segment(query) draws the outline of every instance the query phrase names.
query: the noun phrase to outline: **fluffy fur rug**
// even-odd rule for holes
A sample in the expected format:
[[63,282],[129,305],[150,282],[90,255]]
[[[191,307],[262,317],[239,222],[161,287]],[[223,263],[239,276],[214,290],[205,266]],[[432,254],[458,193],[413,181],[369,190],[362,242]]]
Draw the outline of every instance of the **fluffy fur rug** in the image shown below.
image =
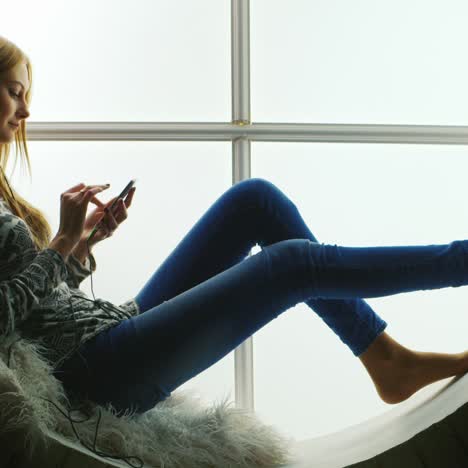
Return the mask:
[[[54,377],[49,363],[42,357],[40,345],[14,335],[0,343],[0,448],[3,462],[14,457],[15,466],[36,466],[29,461],[43,459],[49,448],[49,439],[44,433],[44,428],[62,435],[73,442],[83,441],[86,446],[99,450],[101,456],[126,457],[130,466],[144,466],[133,458],[138,457],[145,467],[203,467],[263,467],[284,464],[289,461],[291,439],[285,437],[244,410],[229,407],[226,397],[220,402],[205,408],[196,397],[187,392],[177,391],[170,397],[142,415],[126,414],[118,418],[112,406],[104,407],[88,401],[72,401],[66,394],[61,382]],[[96,425],[99,420],[95,446]],[[72,426],[69,417],[76,421]]]

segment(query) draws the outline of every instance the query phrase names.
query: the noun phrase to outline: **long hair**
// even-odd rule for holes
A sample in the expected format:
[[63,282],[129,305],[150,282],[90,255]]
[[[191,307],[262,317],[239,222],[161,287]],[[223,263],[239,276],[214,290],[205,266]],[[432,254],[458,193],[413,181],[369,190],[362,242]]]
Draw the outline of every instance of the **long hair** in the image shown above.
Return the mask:
[[[24,220],[28,226],[32,234],[34,242],[38,250],[43,250],[50,244],[52,232],[49,222],[45,215],[38,209],[21,197],[9,184],[5,172],[10,154],[12,143],[0,143],[0,193],[8,204],[13,213]],[[29,81],[31,84],[26,96],[26,101],[29,107],[31,100],[32,78],[32,69],[30,59],[15,44],[5,38],[0,36],[0,80],[4,80],[5,75],[8,71],[20,64],[25,63],[27,69]],[[27,162],[30,178],[32,173],[29,155],[27,147],[26,121],[22,120],[19,128],[15,135],[15,159],[14,170],[19,159],[18,152],[22,163]]]

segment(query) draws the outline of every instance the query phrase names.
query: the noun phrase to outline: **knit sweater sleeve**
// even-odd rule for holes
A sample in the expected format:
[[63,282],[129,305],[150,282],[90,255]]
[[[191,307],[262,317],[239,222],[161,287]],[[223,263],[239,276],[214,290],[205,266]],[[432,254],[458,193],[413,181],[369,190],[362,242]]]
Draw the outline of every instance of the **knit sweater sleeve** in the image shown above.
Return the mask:
[[70,288],[79,288],[82,281],[92,274],[91,273],[96,271],[96,260],[91,252],[88,258],[86,256],[84,266],[81,261],[72,254],[69,255],[66,264],[67,271],[68,275],[66,281],[66,282]]
[[[0,281],[0,336],[6,336],[14,332],[22,322],[26,320],[30,314],[33,307],[50,294],[61,282],[65,281],[67,274],[66,264],[61,254],[54,249],[46,248],[38,253],[35,257],[24,269],[8,278]],[[11,257],[7,260],[12,261]]]

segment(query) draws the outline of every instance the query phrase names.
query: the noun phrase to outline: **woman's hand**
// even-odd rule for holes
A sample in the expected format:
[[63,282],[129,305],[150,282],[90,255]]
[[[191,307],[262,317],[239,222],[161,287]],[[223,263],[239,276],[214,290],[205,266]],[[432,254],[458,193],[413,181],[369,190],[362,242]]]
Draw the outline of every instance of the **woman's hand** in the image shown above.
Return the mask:
[[63,237],[72,249],[79,242],[82,237],[82,232],[84,228],[84,223],[89,201],[94,198],[97,193],[109,187],[102,185],[95,185],[87,186],[81,183],[62,193],[60,197],[60,224],[57,236]]
[[129,192],[125,200],[121,199],[114,205],[112,214],[108,209],[117,198],[115,197],[105,204],[100,201],[96,196],[89,201],[97,206],[85,219],[81,238],[79,244],[86,244],[89,236],[98,223],[99,228],[90,240],[89,245],[90,248],[100,242],[112,236],[121,223],[127,219],[128,215],[127,209],[131,206],[134,193],[136,189],[134,186]]

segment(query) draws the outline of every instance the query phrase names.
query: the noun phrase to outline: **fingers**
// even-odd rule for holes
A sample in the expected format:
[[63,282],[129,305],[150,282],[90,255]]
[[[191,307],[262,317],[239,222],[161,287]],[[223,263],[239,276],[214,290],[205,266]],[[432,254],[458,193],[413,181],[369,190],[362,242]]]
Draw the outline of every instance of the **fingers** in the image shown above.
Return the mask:
[[111,212],[109,212],[103,217],[102,221],[102,225],[103,224],[106,230],[109,237],[113,235],[114,231],[118,228],[118,224],[114,216]]
[[[126,219],[128,215],[127,212],[127,208],[126,201],[122,200],[120,200],[118,210],[122,210],[121,211],[123,215],[123,219]],[[127,206],[130,206],[130,202],[129,205]]]
[[64,193],[68,193],[77,191],[78,189],[82,189],[84,186],[85,188],[85,184],[81,183],[79,184],[78,184],[65,191]]
[[127,219],[128,215],[125,203],[122,199],[119,199],[111,213],[108,208],[110,207],[105,208],[106,214],[101,221],[104,225],[107,231],[109,238],[122,222]]
[[102,208],[108,207],[113,201],[117,199],[117,197],[112,198],[111,200],[105,203],[101,201],[95,196],[93,196],[93,197],[90,201],[99,207]]
[[[106,215],[110,218],[111,222],[116,224],[116,225],[126,219],[128,215],[125,203],[122,199],[119,199],[115,204],[115,205],[112,210],[108,209],[111,207],[108,207],[105,209]],[[117,222],[117,215],[119,219],[119,222]]]
[[129,208],[132,202],[133,196],[135,191],[135,187],[133,187],[126,196],[125,200],[115,197],[106,204],[99,202],[100,206],[105,206],[104,215],[99,223],[107,233],[107,237],[112,236],[114,232],[123,221],[127,219],[128,215],[127,208]]
[[[126,197],[125,200],[121,199],[120,198],[116,204],[116,206],[112,211],[112,215],[114,216],[117,214],[121,213],[123,215],[118,217],[121,223],[125,218],[126,220],[128,216],[127,207],[128,209],[131,205],[134,193],[136,189],[134,186],[129,192]],[[108,209],[105,211],[109,211]]]
[[[112,204],[118,199],[118,195],[106,203],[101,202],[98,198],[94,196],[90,201],[99,207],[105,207],[103,210],[107,212]],[[125,200],[125,207],[128,209],[131,205],[136,188],[134,186],[129,192],[126,197]],[[112,212],[115,213],[115,204],[112,208]]]
[[130,206],[132,202],[134,193],[135,193],[136,187],[133,187],[130,191],[127,197],[126,196],[125,204],[127,208],[130,207]]
[[80,183],[76,185],[63,192],[64,193],[74,193],[76,192],[81,193],[86,192],[86,193],[90,190],[98,188],[106,189],[110,187],[110,184],[103,184],[87,185],[83,183]]
[[84,189],[84,192],[78,192],[80,193],[84,193],[84,199],[87,203],[88,202],[95,197],[96,194],[103,191],[108,189],[110,187],[106,186],[101,186],[92,186],[92,188],[88,188]]

